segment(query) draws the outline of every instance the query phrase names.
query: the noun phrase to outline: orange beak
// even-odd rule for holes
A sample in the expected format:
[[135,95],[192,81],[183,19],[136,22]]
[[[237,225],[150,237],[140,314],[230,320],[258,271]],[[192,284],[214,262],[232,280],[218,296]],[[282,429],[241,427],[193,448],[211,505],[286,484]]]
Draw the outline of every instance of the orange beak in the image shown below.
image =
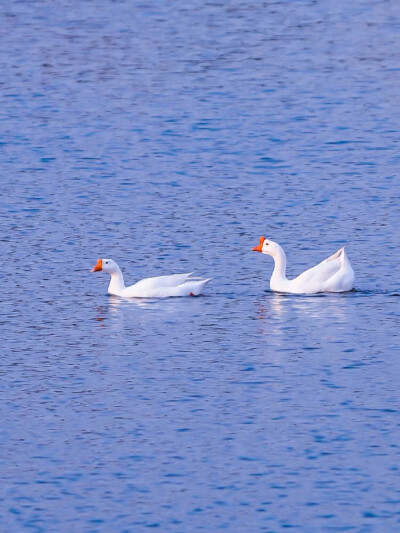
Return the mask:
[[261,236],[259,239],[259,245],[252,248],[252,251],[262,252],[263,242],[264,244],[265,238],[266,237]]
[[95,272],[103,270],[102,269],[102,260],[100,257],[97,261],[96,265],[91,269],[91,272]]

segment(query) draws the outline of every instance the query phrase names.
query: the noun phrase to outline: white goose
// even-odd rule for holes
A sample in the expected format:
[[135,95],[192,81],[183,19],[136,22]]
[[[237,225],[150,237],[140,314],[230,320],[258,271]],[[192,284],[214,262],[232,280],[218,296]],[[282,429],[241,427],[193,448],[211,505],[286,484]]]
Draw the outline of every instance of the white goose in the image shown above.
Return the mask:
[[116,262],[111,259],[105,259],[99,258],[96,264],[91,270],[91,272],[103,271],[111,274],[111,280],[108,288],[108,292],[113,295],[125,297],[148,298],[161,298],[175,296],[196,296],[200,294],[205,285],[211,280],[191,277],[191,273],[185,274],[179,274],[149,278],[144,279],[129,287],[125,287],[123,276],[121,271]]
[[270,280],[270,289],[274,291],[298,294],[312,294],[324,292],[343,292],[350,291],[354,286],[355,275],[346,254],[344,248],[339,249],[337,252],[317,265],[305,271],[296,278],[292,280],[286,279],[286,255],[282,248],[278,243],[266,239],[260,236],[259,245],[252,248],[252,251],[257,251],[272,256],[275,264],[273,272]]

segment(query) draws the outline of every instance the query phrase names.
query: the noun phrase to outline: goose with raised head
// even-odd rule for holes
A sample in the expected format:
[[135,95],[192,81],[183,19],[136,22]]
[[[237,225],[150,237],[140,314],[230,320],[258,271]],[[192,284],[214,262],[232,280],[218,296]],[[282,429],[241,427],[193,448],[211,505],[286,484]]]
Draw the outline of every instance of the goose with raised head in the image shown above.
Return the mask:
[[130,298],[157,298],[189,296],[196,296],[200,295],[203,289],[210,279],[204,279],[196,277],[191,277],[193,273],[171,275],[148,278],[142,280],[126,288],[122,273],[116,262],[111,259],[98,258],[96,265],[91,270],[91,272],[103,271],[110,274],[111,280],[108,289],[109,294]]
[[345,251],[344,247],[340,249],[334,254],[315,266],[305,271],[294,279],[290,280],[286,278],[286,256],[284,251],[278,243],[268,240],[264,237],[260,237],[258,245],[251,249],[271,256],[274,260],[274,269],[270,281],[270,289],[273,291],[300,294],[312,294],[324,292],[344,292],[352,290],[354,286],[355,275]]

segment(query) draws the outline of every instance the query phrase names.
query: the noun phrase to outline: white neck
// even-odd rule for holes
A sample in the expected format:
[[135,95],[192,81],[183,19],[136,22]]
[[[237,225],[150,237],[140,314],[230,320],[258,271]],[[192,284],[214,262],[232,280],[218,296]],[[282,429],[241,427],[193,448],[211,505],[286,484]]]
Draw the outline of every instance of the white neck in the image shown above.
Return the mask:
[[284,250],[279,246],[277,253],[273,256],[274,262],[274,269],[271,277],[270,282],[271,289],[279,290],[277,286],[281,287],[281,284],[287,282],[286,273],[286,256]]
[[117,272],[115,272],[111,273],[111,278],[110,283],[108,288],[108,292],[111,294],[119,295],[125,288],[125,286],[123,276],[121,271],[118,266],[117,268],[118,268]]

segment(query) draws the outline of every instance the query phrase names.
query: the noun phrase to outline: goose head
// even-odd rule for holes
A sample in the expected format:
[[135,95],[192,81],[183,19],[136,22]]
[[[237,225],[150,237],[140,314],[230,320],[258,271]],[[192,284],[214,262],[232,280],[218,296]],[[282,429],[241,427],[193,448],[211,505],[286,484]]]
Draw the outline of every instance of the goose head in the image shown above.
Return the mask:
[[252,248],[252,251],[255,251],[263,253],[271,256],[274,257],[280,254],[282,249],[281,248],[279,244],[273,241],[269,240],[262,236],[259,239],[259,245],[256,246]]
[[91,272],[94,272],[103,271],[111,274],[119,272],[119,268],[117,264],[111,259],[107,259],[99,258],[97,261],[96,265],[91,269]]

